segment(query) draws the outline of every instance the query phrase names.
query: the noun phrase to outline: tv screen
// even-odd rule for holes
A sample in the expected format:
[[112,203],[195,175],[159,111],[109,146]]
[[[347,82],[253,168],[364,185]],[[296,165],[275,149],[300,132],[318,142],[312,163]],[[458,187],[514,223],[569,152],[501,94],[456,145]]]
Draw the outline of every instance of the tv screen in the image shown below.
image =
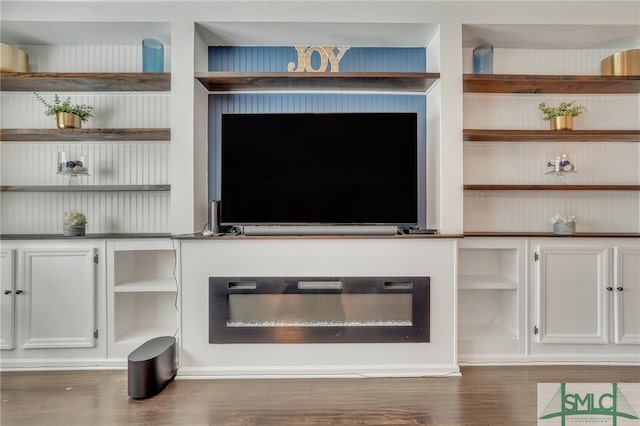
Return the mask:
[[221,155],[220,220],[222,225],[299,224],[376,224],[414,226],[418,223],[418,168],[417,113],[274,113],[270,114],[223,114],[221,124]]

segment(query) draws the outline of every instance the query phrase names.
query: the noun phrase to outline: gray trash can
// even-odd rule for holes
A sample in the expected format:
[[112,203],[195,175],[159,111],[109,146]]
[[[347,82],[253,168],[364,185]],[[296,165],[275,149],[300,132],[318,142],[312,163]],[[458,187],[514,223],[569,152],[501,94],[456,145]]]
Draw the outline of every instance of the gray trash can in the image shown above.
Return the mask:
[[174,378],[177,372],[176,359],[176,339],[171,336],[164,336],[149,340],[130,353],[128,357],[128,394],[131,398],[138,399],[148,398],[154,396],[164,389],[169,382]]

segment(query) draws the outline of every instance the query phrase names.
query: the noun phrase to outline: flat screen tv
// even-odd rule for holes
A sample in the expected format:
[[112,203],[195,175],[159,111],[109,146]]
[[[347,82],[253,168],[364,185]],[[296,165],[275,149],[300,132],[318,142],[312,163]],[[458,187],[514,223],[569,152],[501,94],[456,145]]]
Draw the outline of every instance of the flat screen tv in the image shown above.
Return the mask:
[[406,226],[416,226],[418,222],[418,166],[417,113],[270,113],[266,114],[223,114],[221,122],[221,146],[220,221],[222,225],[375,224]]

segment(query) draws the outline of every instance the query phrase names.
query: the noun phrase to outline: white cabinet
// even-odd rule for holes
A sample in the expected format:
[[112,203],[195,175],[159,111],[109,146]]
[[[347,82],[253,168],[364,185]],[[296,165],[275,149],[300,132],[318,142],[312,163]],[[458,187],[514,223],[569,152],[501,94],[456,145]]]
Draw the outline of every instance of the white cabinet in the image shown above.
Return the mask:
[[17,296],[20,310],[23,314],[23,323],[21,327],[23,331],[22,347],[26,349],[33,348],[60,348],[93,347],[95,343],[95,263],[96,249],[92,247],[70,247],[68,248],[27,248],[22,251],[24,278],[23,283],[23,293]]
[[615,343],[622,344],[640,344],[640,244],[634,247],[616,247],[614,250],[614,279],[610,291],[614,292],[614,309]]
[[640,243],[637,238],[621,239],[577,239],[552,238],[530,242],[532,254],[532,280],[534,284],[531,309],[533,313],[531,353],[543,359],[552,359],[626,361],[640,361],[640,294]]
[[603,246],[585,247],[562,246],[558,247],[538,246],[536,250],[537,290],[537,341],[541,343],[561,343],[606,344],[609,338],[607,327],[608,306],[607,299],[606,281],[608,274],[608,248]]
[[457,307],[458,329],[458,360],[465,363],[508,362],[640,362],[640,238],[619,238],[547,237],[531,239],[515,237],[465,237],[458,244],[458,298]]
[[166,335],[175,335],[178,328],[178,295],[175,271],[178,266],[172,242],[168,239],[126,239],[110,240],[83,238],[30,241],[24,240],[0,240],[0,289],[0,349],[0,368],[68,368],[92,366],[111,367],[124,367],[123,361],[132,350],[151,338]]
[[525,333],[525,305],[526,286],[525,261],[525,242],[517,239],[466,238],[459,243],[458,258],[458,357],[460,361],[470,361],[484,357],[517,355],[524,353],[526,344]]
[[15,275],[14,254],[15,250],[2,248],[0,251],[0,341],[0,350],[10,349],[14,349],[14,337],[15,331],[14,327],[15,303],[14,295],[15,289]]
[[32,366],[33,359],[37,359],[37,366],[51,367],[78,363],[82,359],[104,358],[106,345],[98,343],[100,330],[105,331],[105,323],[99,316],[104,312],[103,281],[100,272],[104,268],[97,266],[103,249],[100,242],[82,241],[14,242],[2,246],[2,350],[2,366]]
[[168,335],[174,336],[178,329],[178,287],[176,274],[177,258],[172,242],[168,239],[145,239],[143,240],[115,240],[107,242],[108,264],[107,278],[108,286],[109,320],[109,357],[116,359],[126,358],[128,354],[141,344],[152,338]]

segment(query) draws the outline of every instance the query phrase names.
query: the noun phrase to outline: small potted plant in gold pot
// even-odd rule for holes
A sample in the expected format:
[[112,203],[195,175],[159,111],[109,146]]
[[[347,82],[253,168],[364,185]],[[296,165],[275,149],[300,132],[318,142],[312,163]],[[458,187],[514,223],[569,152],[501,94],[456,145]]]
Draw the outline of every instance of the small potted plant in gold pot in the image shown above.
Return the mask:
[[55,116],[57,120],[57,128],[81,128],[81,123],[87,121],[89,117],[92,117],[92,113],[93,107],[83,104],[72,104],[69,96],[63,102],[57,94],[54,95],[53,103],[49,102],[40,95],[35,93],[36,98],[46,107],[45,115],[50,116]]
[[540,103],[538,107],[539,109],[544,115],[543,119],[550,122],[550,126],[551,130],[573,130],[573,118],[587,111],[583,105],[577,105],[575,101],[570,102],[561,102],[559,106],[555,107],[547,106],[545,102]]

